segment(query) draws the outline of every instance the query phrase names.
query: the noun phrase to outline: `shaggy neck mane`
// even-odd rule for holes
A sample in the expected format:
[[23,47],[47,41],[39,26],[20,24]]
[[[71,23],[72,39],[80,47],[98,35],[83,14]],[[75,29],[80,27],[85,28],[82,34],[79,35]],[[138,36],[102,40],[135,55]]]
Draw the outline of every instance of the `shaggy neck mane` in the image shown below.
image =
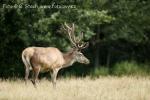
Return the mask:
[[69,52],[63,54],[63,55],[65,62],[63,66],[64,67],[68,67],[72,65],[75,61],[74,56],[74,50],[70,50]]

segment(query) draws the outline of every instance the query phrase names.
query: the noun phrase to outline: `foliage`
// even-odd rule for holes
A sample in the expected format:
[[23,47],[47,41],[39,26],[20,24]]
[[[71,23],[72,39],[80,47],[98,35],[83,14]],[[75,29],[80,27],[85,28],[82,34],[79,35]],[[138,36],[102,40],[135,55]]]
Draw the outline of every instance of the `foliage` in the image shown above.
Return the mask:
[[[23,49],[29,46],[53,46],[58,48],[62,51],[66,51],[70,48],[70,44],[68,40],[64,34],[66,34],[61,31],[61,27],[64,22],[71,23],[75,23],[76,29],[75,31],[77,36],[82,32],[84,32],[84,41],[89,41],[90,43],[89,48],[83,51],[91,61],[91,63],[85,71],[81,64],[80,67],[74,67],[71,69],[71,73],[77,74],[82,76],[81,72],[87,75],[89,71],[94,75],[98,76],[98,72],[104,75],[111,72],[112,66],[114,65],[112,73],[116,75],[121,75],[126,73],[131,74],[136,72],[136,70],[142,70],[136,74],[142,73],[144,68],[142,67],[141,63],[149,62],[150,56],[146,54],[150,51],[149,47],[150,45],[150,34],[149,36],[150,29],[149,24],[150,26],[150,1],[146,0],[133,0],[135,1],[127,0],[94,0],[96,1],[88,0],[68,0],[70,1],[63,0],[59,1],[57,0],[45,1],[41,1],[33,0],[35,1],[27,0],[2,0],[2,4],[0,4],[0,34],[1,32],[0,41],[0,77],[5,77],[9,76],[16,75],[22,76],[24,71],[23,66],[21,59],[21,53]],[[55,8],[47,8],[43,9],[38,7],[36,8],[25,8],[25,5],[38,5],[36,6],[45,5],[75,5],[76,8],[65,8],[61,9]],[[135,63],[127,64],[131,62],[121,63],[117,63],[125,60],[130,60],[141,61],[137,64]],[[108,66],[106,67],[94,68],[90,66],[94,66],[95,62],[99,60],[98,66]],[[6,6],[11,6],[18,5],[22,5],[22,8],[10,8]],[[78,66],[77,64],[73,66]],[[128,67],[124,66],[127,65]]]
[[150,39],[147,36],[147,32],[144,30],[149,30],[149,26],[148,28],[149,22],[149,17],[148,17],[150,14],[149,12],[147,12],[150,8],[149,4],[150,2],[143,0],[136,0],[132,1],[128,0],[120,0],[117,2],[114,0],[113,1],[113,3],[110,8],[111,9],[110,13],[117,19],[112,23],[113,24],[109,26],[106,31],[111,34],[108,34],[108,38],[115,40],[119,38],[125,39],[129,41],[140,42],[144,42]]
[[105,76],[110,75],[110,69],[109,68],[105,66],[100,66],[102,67],[97,67],[93,69],[95,70],[91,70],[90,76],[93,77]]
[[119,62],[114,65],[110,68],[109,68],[105,66],[98,67],[91,71],[90,76],[94,77],[105,76],[109,75],[120,76],[126,75],[133,76],[145,76],[149,75],[150,71],[149,68],[149,64],[145,63],[146,64],[140,64],[134,61],[123,61]]
[[115,75],[119,76],[126,75],[143,75],[148,73],[144,72],[144,69],[140,68],[143,66],[133,61],[123,61],[125,62],[121,62],[114,65],[112,70],[112,74]]

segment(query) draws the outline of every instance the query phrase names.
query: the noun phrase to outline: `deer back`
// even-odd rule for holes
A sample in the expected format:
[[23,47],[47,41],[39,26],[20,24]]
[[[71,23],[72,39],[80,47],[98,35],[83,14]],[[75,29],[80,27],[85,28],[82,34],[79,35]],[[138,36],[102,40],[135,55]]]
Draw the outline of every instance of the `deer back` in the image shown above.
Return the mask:
[[56,48],[52,47],[45,48],[43,47],[35,47],[34,49],[34,53],[31,59],[31,61],[32,65],[36,67],[36,66],[40,66],[42,70],[43,69],[50,69],[48,68],[52,69],[57,67],[61,67],[63,65],[64,61],[64,59],[61,52]]

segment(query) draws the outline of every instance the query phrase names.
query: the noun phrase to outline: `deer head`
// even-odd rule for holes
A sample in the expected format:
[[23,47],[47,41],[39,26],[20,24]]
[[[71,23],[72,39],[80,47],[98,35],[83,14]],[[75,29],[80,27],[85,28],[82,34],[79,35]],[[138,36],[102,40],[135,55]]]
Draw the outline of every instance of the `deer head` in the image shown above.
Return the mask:
[[73,50],[73,55],[76,61],[80,63],[89,64],[90,62],[83,54],[81,51],[83,49],[87,47],[88,47],[89,43],[85,42],[82,41],[83,37],[83,32],[80,33],[79,37],[76,37],[74,33],[75,31],[75,26],[73,22],[71,26],[67,25],[69,24],[64,23],[64,25],[62,27],[66,32],[69,39],[72,44],[73,48],[72,46]]

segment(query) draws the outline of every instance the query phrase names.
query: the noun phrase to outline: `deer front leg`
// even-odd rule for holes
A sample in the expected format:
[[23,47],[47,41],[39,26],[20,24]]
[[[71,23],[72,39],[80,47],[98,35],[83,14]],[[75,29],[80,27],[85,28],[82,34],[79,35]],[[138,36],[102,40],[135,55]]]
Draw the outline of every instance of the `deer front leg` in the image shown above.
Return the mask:
[[51,74],[52,82],[53,86],[56,87],[56,80],[59,69],[57,68],[55,69],[53,69]]

